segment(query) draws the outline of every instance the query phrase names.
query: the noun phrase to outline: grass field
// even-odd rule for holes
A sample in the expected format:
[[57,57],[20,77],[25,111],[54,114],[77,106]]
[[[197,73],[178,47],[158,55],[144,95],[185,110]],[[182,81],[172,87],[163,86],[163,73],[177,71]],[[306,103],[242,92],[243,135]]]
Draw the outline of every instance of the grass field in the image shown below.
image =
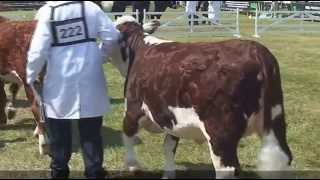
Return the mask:
[[[320,143],[319,139],[320,131],[320,90],[320,38],[319,34],[312,35],[308,34],[283,34],[267,34],[256,40],[268,47],[278,60],[280,64],[284,94],[286,116],[286,120],[288,124],[288,142],[294,155],[293,168],[297,170],[309,170],[320,171]],[[39,155],[37,145],[38,140],[32,137],[33,128],[32,115],[23,91],[21,90],[18,97],[19,101],[19,108],[16,118],[0,129],[0,172],[8,170],[14,172],[9,175],[11,177],[19,177],[18,171],[29,172],[31,177],[33,171],[44,171],[49,170],[49,157]],[[121,135],[122,117],[124,112],[123,103],[123,84],[124,80],[116,69],[111,64],[106,64],[105,69],[113,109],[112,113],[105,116],[104,120],[104,124],[102,132],[104,140],[105,158],[104,164],[107,169],[116,171],[125,169],[123,161],[125,151],[121,139]],[[163,135],[154,135],[141,130],[140,136],[144,143],[137,145],[137,150],[138,156],[143,166],[150,171],[158,171],[162,170],[164,163],[164,158],[162,149]],[[176,161],[179,169],[193,168],[191,169],[211,168],[211,163],[208,148],[205,144],[201,145],[195,144],[191,141],[187,140],[182,140],[177,150]],[[256,137],[251,137],[242,141],[239,148],[239,155],[242,166],[244,170],[252,170],[255,168],[257,153],[259,151],[260,143]],[[250,19],[246,16],[241,16],[240,21],[240,28],[243,39],[252,39],[254,20]],[[218,41],[233,38],[231,37],[178,37],[170,36],[171,40],[186,42],[213,41]],[[78,171],[83,170],[83,163],[79,148],[75,142],[75,152],[70,163],[71,170]],[[12,16],[19,16],[25,12],[20,12]],[[120,174],[115,173],[113,177],[121,177]],[[46,177],[48,174],[43,174],[39,177]],[[0,173],[0,178],[5,176]]]

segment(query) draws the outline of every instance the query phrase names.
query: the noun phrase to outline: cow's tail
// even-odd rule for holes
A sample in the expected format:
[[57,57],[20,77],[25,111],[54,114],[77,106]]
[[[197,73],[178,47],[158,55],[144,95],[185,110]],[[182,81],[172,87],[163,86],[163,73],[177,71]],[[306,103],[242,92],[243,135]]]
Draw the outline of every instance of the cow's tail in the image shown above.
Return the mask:
[[287,143],[286,130],[285,113],[284,108],[283,95],[281,83],[281,78],[280,74],[279,65],[276,59],[268,49],[260,44],[256,45],[257,58],[261,64],[261,68],[263,76],[262,101],[261,101],[263,109],[263,122],[264,126],[262,136],[262,147],[260,155],[259,153],[258,168],[261,170],[287,170],[291,164],[292,158],[292,154],[289,147]]

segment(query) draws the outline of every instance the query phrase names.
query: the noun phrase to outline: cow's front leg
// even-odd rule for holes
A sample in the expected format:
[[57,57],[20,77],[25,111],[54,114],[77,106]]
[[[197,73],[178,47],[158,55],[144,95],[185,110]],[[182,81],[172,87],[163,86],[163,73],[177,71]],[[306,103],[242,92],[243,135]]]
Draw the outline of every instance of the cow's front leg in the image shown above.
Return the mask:
[[133,113],[127,111],[124,119],[123,126],[123,133],[124,131],[123,138],[123,142],[127,152],[125,159],[126,166],[130,172],[134,172],[140,169],[140,166],[136,157],[136,153],[134,147],[135,143],[135,139],[138,132],[139,126],[138,122],[140,117],[144,114],[141,113],[143,112],[137,113],[137,111],[132,111]]
[[12,95],[11,101],[8,105],[7,109],[8,113],[8,119],[13,119],[15,117],[17,109],[16,108],[16,97],[18,93],[20,86],[20,85],[16,83],[13,83],[11,84],[9,89]]
[[45,129],[45,119],[42,118],[45,118],[41,116],[41,112],[40,106],[37,101],[30,86],[28,84],[24,84],[27,97],[32,104],[31,109],[33,113],[35,120],[36,127],[33,134],[34,136],[38,136],[39,144],[39,151],[41,155],[43,155],[50,154],[49,147],[49,142]]
[[0,124],[6,124],[7,122],[7,118],[5,110],[6,105],[7,101],[7,99],[4,87],[4,82],[0,80]]
[[174,179],[176,175],[175,172],[176,168],[174,159],[179,140],[179,138],[171,135],[169,134],[167,134],[164,141],[165,160],[165,164],[164,173],[162,178],[165,179]]

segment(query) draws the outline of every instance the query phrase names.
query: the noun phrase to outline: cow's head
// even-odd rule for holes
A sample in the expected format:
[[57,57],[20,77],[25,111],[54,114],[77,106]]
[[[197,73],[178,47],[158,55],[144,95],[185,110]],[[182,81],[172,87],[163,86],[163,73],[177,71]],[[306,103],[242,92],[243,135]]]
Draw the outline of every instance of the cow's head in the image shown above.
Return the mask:
[[130,54],[130,50],[128,46],[128,38],[134,34],[139,33],[137,34],[145,35],[143,34],[149,35],[155,32],[158,27],[160,26],[160,22],[156,20],[151,21],[147,23],[146,23],[142,26],[138,23],[134,17],[130,16],[123,16],[119,18],[118,18],[115,24],[116,24],[117,29],[121,32],[121,37],[118,44],[119,47],[114,50],[110,57],[110,61],[120,72],[123,77],[126,77],[127,74],[130,61],[129,62]]

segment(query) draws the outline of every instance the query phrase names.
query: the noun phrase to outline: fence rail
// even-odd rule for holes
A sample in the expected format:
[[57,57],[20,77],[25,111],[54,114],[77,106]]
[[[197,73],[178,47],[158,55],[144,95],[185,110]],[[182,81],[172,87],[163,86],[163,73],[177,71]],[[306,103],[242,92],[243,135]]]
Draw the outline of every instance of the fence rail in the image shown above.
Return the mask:
[[275,11],[271,12],[267,11],[260,11],[256,8],[255,17],[255,32],[253,36],[259,38],[262,33],[282,32],[295,33],[320,33],[320,11]]

